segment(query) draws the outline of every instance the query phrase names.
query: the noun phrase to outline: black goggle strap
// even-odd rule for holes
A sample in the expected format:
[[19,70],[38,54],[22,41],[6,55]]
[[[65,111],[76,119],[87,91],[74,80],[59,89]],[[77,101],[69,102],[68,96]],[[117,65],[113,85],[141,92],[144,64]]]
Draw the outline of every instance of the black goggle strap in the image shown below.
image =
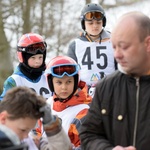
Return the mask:
[[18,49],[16,50],[23,52],[25,52],[31,54],[35,54],[39,51],[43,53],[44,52],[46,51],[47,44],[44,42],[40,42],[42,43],[37,43],[32,45],[26,46],[28,47],[18,47]]

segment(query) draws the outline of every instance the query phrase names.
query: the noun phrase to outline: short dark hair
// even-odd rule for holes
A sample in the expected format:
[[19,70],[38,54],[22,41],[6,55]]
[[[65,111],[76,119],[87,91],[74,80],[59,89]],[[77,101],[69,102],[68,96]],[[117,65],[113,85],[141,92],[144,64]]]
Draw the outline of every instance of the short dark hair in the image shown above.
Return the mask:
[[19,87],[15,87],[7,91],[7,92],[3,99],[0,103],[0,113],[4,111],[7,111],[10,115],[9,119],[16,120],[14,119],[24,118],[28,117],[32,119],[38,119],[42,117],[43,117],[44,114],[38,110],[46,104],[46,100],[41,96],[37,95],[34,91],[26,87],[22,86],[17,86]]

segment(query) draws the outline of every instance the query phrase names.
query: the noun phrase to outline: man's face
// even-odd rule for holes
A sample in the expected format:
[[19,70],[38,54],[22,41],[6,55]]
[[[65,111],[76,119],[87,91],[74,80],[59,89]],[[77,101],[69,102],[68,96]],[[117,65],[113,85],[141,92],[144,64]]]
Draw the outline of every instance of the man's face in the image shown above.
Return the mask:
[[148,59],[144,39],[141,42],[139,36],[140,36],[136,25],[134,21],[131,20],[133,19],[128,18],[128,20],[122,20],[117,26],[112,33],[112,34],[111,38],[114,50],[114,56],[116,60],[121,66],[124,71],[130,74],[141,75],[144,70],[144,66],[145,66],[144,62]]

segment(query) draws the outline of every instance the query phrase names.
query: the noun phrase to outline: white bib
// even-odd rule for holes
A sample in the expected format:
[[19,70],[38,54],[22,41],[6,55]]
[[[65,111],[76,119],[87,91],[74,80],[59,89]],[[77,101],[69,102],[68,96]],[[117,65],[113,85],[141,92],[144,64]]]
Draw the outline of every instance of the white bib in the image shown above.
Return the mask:
[[[62,119],[62,125],[67,135],[68,135],[68,132],[70,125],[74,118],[76,118],[76,115],[82,110],[86,108],[89,109],[89,106],[86,104],[80,104],[78,105],[69,107],[60,112],[58,112],[52,109],[52,113],[52,114],[56,115],[60,118]],[[53,102],[52,98],[48,99],[47,101],[51,106],[51,108],[53,108]]]
[[14,73],[11,77],[15,80],[17,86],[25,86],[30,88],[34,90],[38,95],[42,95],[43,97],[47,99],[52,95],[50,90],[49,89],[48,84],[46,80],[46,78],[44,74],[42,75],[40,80],[38,82],[34,83],[30,81],[29,81],[25,78],[15,74]]
[[85,81],[88,85],[92,85],[91,86],[96,84],[98,80],[115,71],[115,66],[113,50],[111,42],[109,40],[104,42],[101,42],[100,44],[97,42],[86,42],[79,39],[77,39],[75,40],[76,46],[75,44],[76,49],[75,51],[78,59],[78,63],[79,63],[81,68],[80,72],[80,76],[81,80]]

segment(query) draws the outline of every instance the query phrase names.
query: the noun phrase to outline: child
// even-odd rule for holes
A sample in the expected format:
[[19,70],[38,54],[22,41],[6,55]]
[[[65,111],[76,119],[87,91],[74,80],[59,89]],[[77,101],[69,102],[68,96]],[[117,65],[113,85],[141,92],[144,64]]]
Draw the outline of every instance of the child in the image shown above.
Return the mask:
[[4,83],[4,86],[3,91],[0,97],[0,100],[2,100],[5,95],[7,91],[13,87],[18,86],[26,86],[32,89],[38,94],[43,96],[46,98],[48,98],[51,94],[51,93],[48,87],[45,76],[43,73],[46,67],[45,62],[46,57],[47,45],[42,36],[39,35],[34,33],[26,33],[28,34],[24,34],[20,39],[17,46],[17,54],[19,62],[19,64],[15,70],[14,71],[12,75],[8,77]]
[[[46,59],[47,45],[43,38],[43,37],[38,34],[32,33],[28,33],[23,35],[22,36],[18,42],[17,47],[17,54],[19,62],[19,64],[12,75],[5,80],[4,85],[4,89],[2,94],[0,97],[1,101],[2,100],[8,90],[14,87],[19,86],[25,86],[30,88],[34,91],[39,95],[41,95],[45,98],[47,99],[51,94],[51,93],[48,86],[44,72],[46,68],[45,59]],[[38,150],[38,145],[37,139],[39,139],[43,136],[46,136],[43,132],[43,126],[41,126],[40,120],[39,120],[36,125],[36,130],[31,131],[28,138],[24,140],[28,143],[32,143],[28,146],[32,145],[32,148],[29,147],[29,149],[36,150]],[[32,138],[34,138],[35,144],[33,142]]]
[[82,80],[86,82],[89,88],[89,93],[92,97],[94,96],[96,83],[104,77],[113,72],[117,69],[115,59],[114,59],[112,43],[110,41],[110,32],[109,32],[105,30],[106,22],[106,17],[105,12],[101,5],[94,3],[90,3],[85,5],[81,12],[81,26],[83,30],[83,33],[77,38],[70,43],[67,54],[68,56],[73,58],[81,67],[81,76],[80,74],[81,80]]
[[65,131],[68,135],[69,136],[71,141],[74,146],[80,148],[80,143],[78,131],[82,121],[88,110],[89,106],[88,104],[90,103],[92,98],[87,93],[87,87],[85,82],[81,81],[80,80],[79,72],[80,68],[78,64],[71,58],[67,56],[59,56],[54,58],[48,63],[48,65],[46,71],[47,78],[48,84],[52,92],[54,92],[54,95],[47,100],[47,101],[50,105],[51,103],[52,113],[59,116],[62,120],[62,125]]
[[[12,130],[16,133],[20,140],[22,140],[27,137],[31,129],[33,129],[38,119],[43,118],[43,124],[47,137],[41,139],[40,144],[40,150],[60,150],[63,146],[63,150],[69,150],[71,146],[70,140],[69,139],[66,135],[62,127],[61,122],[57,116],[52,115],[50,106],[48,105],[43,97],[38,95],[33,91],[27,87],[19,86],[11,89],[7,92],[4,98],[0,103],[0,124],[4,125]],[[13,139],[15,140],[15,136]],[[6,141],[4,141],[5,143],[6,145]],[[9,135],[11,134],[10,132]]]
[[16,135],[14,131],[7,127],[7,126],[0,124],[0,150],[28,150],[28,146],[26,144],[22,144],[19,139],[17,135]]

